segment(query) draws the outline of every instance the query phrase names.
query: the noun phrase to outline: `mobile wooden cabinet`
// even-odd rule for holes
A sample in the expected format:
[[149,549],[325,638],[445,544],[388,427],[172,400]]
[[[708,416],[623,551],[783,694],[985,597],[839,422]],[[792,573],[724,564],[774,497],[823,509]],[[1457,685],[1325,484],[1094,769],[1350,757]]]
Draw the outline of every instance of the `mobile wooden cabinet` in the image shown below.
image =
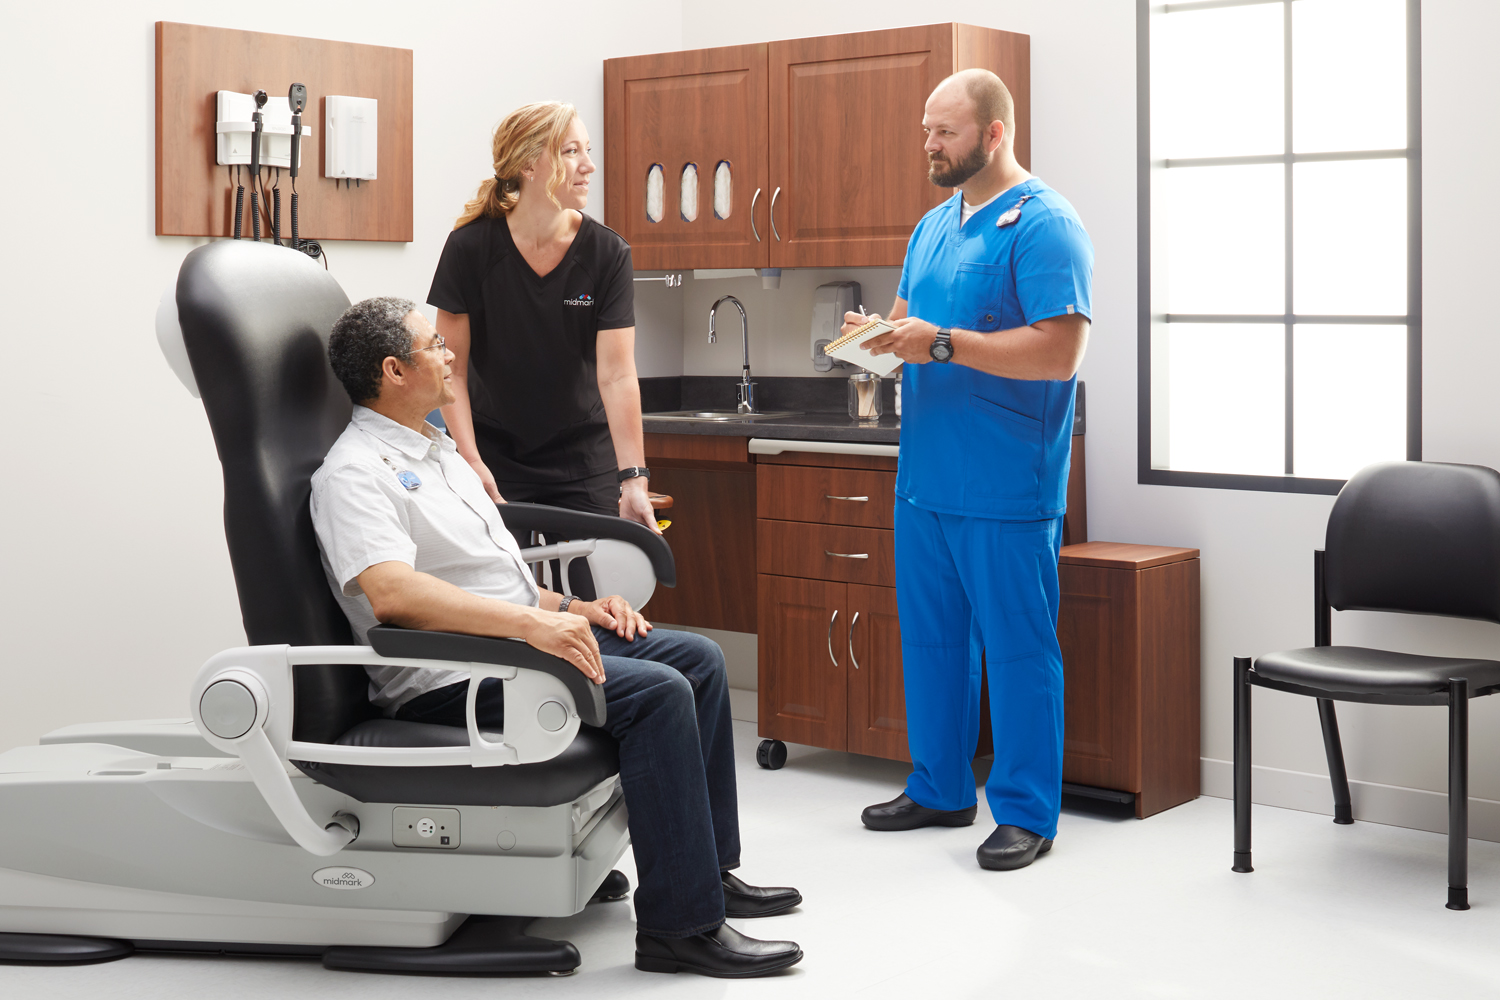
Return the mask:
[[[605,64],[606,221],[632,245],[636,269],[901,265],[911,231],[924,213],[952,194],[928,182],[921,123],[926,98],[940,80],[961,68],[988,67],[1004,80],[1015,101],[1017,159],[1029,167],[1029,36],[947,22],[942,24],[607,60]],[[721,164],[727,164],[730,188],[715,209],[715,176]],[[658,166],[663,186],[660,212],[648,195],[651,171]],[[683,190],[689,191],[688,212],[681,211]]]
[[877,457],[789,453],[760,457],[757,472],[759,602],[759,733],[766,738],[909,761],[895,593],[892,513],[896,460]]
[[1063,548],[1059,566],[1060,594],[1059,634],[1065,671],[1065,727],[1064,782],[1134,793],[1137,817],[1147,816],[1198,797],[1200,780],[1200,630],[1198,550],[1089,541]]

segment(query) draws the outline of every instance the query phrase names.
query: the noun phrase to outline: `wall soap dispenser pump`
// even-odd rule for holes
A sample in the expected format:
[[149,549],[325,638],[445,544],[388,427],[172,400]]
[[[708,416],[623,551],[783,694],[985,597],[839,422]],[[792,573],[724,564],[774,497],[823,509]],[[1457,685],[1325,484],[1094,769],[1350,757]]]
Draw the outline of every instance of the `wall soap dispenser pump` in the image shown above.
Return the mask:
[[846,363],[827,356],[823,350],[828,344],[839,337],[845,312],[859,312],[862,303],[860,283],[853,281],[842,281],[823,284],[815,289],[811,331],[811,353],[814,369],[820,373],[847,367]]
[[326,178],[349,180],[373,180],[377,178],[378,144],[377,139],[378,99],[331,95],[326,98],[325,166],[324,173]]

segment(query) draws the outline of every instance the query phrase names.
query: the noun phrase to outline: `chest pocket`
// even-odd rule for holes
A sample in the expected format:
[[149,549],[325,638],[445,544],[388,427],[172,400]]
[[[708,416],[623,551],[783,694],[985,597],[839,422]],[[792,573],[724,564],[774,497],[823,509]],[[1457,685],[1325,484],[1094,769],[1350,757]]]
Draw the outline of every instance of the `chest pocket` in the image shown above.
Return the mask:
[[954,286],[954,321],[957,326],[982,332],[988,332],[1004,328],[1008,305],[1014,307],[1013,296],[1010,291],[1010,270],[1008,265],[982,262],[967,261],[958,263]]

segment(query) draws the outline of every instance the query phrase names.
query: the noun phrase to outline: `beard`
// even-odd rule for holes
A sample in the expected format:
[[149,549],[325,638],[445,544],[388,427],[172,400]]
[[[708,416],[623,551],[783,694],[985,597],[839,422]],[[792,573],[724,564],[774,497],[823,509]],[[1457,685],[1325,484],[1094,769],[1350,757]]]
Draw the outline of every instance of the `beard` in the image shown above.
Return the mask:
[[929,155],[929,180],[936,186],[953,188],[963,184],[988,164],[989,158],[981,142],[976,141],[972,149],[955,162],[945,158]]

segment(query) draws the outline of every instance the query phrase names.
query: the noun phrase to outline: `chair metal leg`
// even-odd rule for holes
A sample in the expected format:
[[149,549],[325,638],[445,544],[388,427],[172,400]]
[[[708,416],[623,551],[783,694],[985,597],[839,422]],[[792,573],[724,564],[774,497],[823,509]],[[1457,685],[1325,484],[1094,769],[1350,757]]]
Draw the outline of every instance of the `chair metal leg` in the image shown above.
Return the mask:
[[1232,871],[1248,874],[1254,870],[1251,863],[1251,693],[1249,681],[1251,658],[1235,657],[1234,662],[1234,687],[1233,694],[1234,716],[1234,861]]
[[1334,702],[1330,699],[1317,699],[1334,801],[1334,823],[1342,825],[1353,824],[1351,801]]
[[1449,844],[1447,909],[1469,910],[1467,894],[1468,840],[1468,681],[1464,678],[1454,678],[1449,681],[1450,732],[1449,759]]

